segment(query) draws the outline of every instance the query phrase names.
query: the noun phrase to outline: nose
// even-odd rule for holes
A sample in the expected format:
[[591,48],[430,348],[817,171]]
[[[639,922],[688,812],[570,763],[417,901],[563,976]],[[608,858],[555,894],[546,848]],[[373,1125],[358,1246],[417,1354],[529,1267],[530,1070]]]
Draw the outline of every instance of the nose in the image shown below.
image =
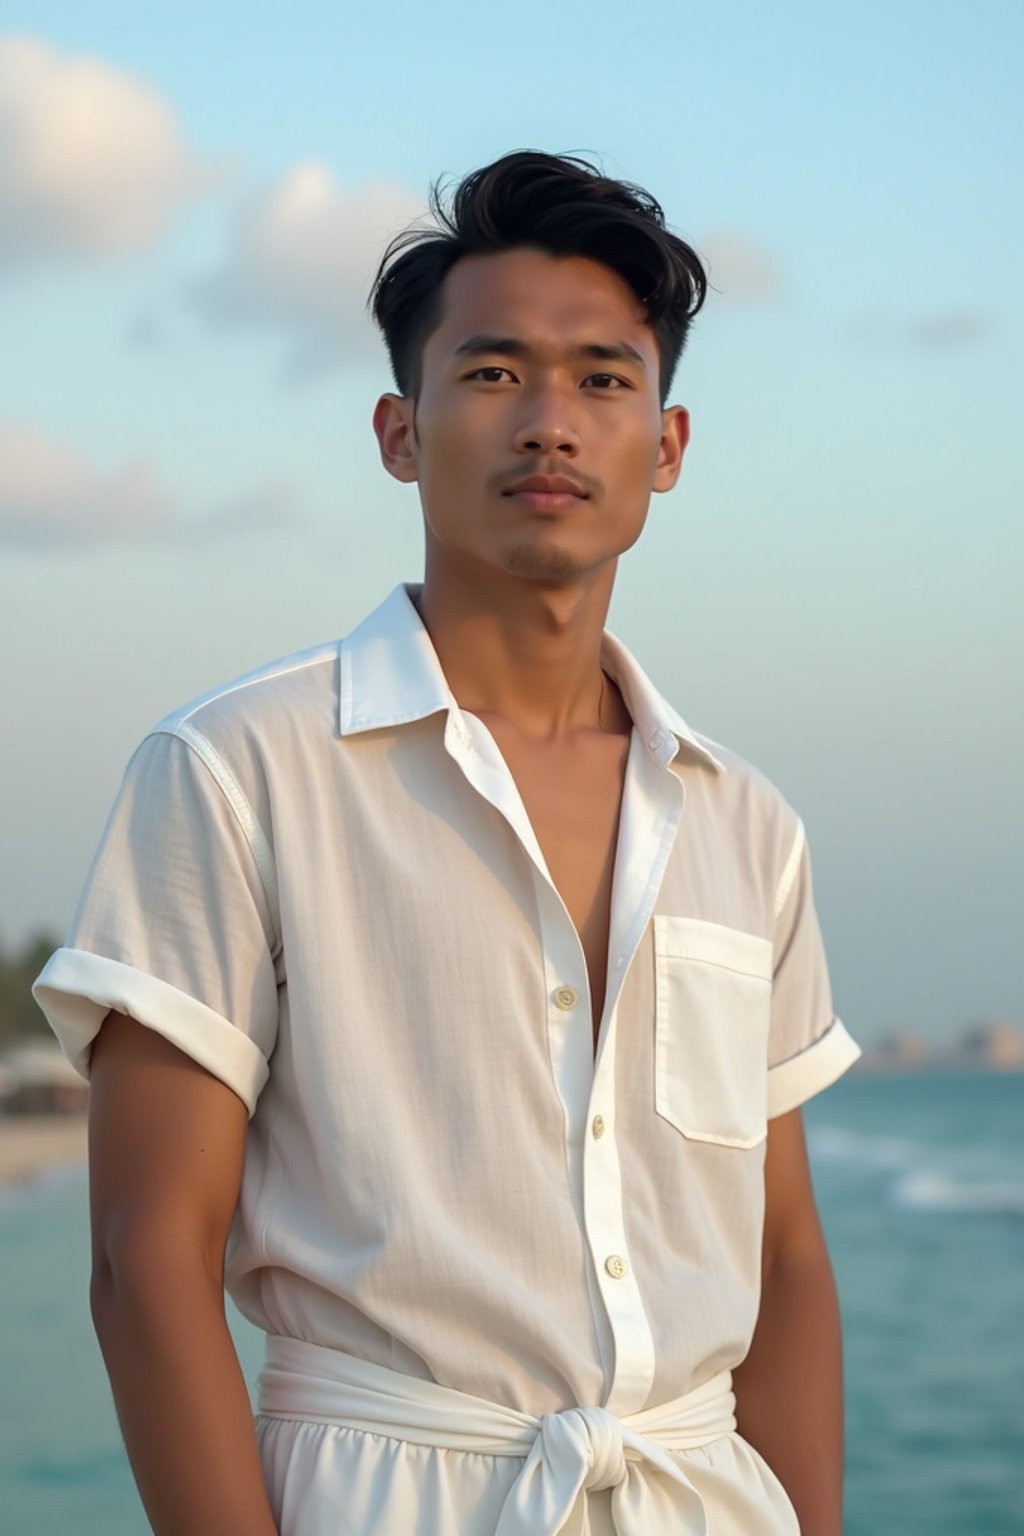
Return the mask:
[[555,387],[524,393],[524,414],[515,434],[515,448],[521,452],[560,453],[566,456],[576,456],[580,447],[580,437],[570,404],[565,395]]

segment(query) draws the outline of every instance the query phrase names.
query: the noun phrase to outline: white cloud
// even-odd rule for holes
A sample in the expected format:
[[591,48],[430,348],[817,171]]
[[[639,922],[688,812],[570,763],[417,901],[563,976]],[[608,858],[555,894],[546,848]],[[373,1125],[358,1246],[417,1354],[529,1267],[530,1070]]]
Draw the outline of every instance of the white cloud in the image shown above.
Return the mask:
[[35,543],[90,541],[114,535],[148,534],[167,526],[175,516],[172,505],[148,461],[139,459],[110,475],[93,468],[73,447],[52,440],[27,423],[0,424],[0,535],[10,542]]
[[387,182],[369,183],[349,189],[339,186],[328,166],[312,161],[296,165],[270,187],[253,196],[236,214],[224,265],[199,285],[195,296],[200,309],[214,323],[274,328],[286,341],[286,363],[293,374],[308,373],[379,351],[380,342],[364,311],[368,290],[388,239],[413,221],[425,219],[425,206],[401,185]]
[[698,249],[708,269],[711,297],[769,300],[779,297],[782,290],[782,281],[778,265],[773,255],[737,233],[723,230],[711,234],[699,244]]
[[39,549],[83,547],[113,540],[174,540],[266,529],[303,520],[296,491],[280,481],[259,485],[200,516],[183,516],[179,503],[164,487],[151,461],[141,457],[110,473],[96,468],[77,450],[46,435],[25,422],[0,422],[0,542]]
[[174,214],[188,201],[212,185],[215,175],[187,150],[172,110],[148,84],[93,57],[64,55],[32,37],[0,37],[0,269],[41,259],[110,256],[147,247],[161,236]]

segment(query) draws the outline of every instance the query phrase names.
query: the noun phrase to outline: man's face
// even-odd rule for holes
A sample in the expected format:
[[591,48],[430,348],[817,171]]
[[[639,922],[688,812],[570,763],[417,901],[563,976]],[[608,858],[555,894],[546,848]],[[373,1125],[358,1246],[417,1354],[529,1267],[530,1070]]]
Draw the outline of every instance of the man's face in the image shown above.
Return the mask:
[[[688,415],[679,407],[660,410],[658,343],[631,288],[611,269],[587,257],[558,258],[530,247],[497,254],[461,258],[448,274],[443,289],[443,318],[426,343],[414,431],[412,399],[385,395],[373,417],[385,465],[398,479],[418,482],[431,561],[450,561],[466,572],[481,565],[536,580],[562,583],[606,565],[634,543],[644,526],[651,493],[675,485],[688,433]],[[558,506],[513,490],[519,481],[535,475],[567,477],[581,494]]]

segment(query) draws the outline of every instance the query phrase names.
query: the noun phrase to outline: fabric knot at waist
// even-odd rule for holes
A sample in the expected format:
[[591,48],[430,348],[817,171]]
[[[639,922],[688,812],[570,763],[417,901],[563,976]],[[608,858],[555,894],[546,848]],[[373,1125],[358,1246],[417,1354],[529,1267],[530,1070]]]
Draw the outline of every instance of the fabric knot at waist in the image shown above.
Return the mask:
[[625,1449],[619,1422],[608,1410],[600,1407],[587,1408],[574,1408],[546,1416],[540,1421],[541,1455],[550,1467],[559,1464],[578,1464],[586,1468],[583,1487],[595,1491],[613,1487],[626,1477]]
[[494,1536],[556,1536],[569,1526],[586,1529],[572,1518],[587,1491],[612,1490],[611,1516],[618,1536],[650,1536],[656,1525],[647,1506],[645,1469],[657,1469],[667,1480],[673,1503],[673,1531],[679,1536],[707,1536],[708,1522],[702,1498],[671,1453],[702,1447],[736,1429],[731,1373],[723,1371],[692,1391],[663,1405],[619,1418],[603,1407],[573,1407],[539,1418],[321,1346],[270,1335],[258,1393],[258,1410],[263,1416],[323,1423],[441,1449],[523,1459],[523,1465],[507,1496]]

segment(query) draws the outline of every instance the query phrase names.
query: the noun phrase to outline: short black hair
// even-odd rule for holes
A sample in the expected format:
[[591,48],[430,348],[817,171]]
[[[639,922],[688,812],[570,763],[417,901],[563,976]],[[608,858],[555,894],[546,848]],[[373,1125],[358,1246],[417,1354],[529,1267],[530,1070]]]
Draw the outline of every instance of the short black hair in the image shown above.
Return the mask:
[[449,270],[462,256],[493,253],[523,247],[538,248],[556,256],[584,255],[616,270],[646,307],[646,322],[655,332],[660,355],[659,392],[664,409],[692,319],[706,299],[707,277],[697,252],[667,228],[661,204],[641,187],[605,176],[598,167],[582,157],[521,149],[466,175],[446,206],[440,178],[431,185],[429,207],[437,225],[413,225],[390,240],[374,279],[367,306],[384,336],[398,393],[417,399],[421,388],[423,347],[442,319],[441,287]]

